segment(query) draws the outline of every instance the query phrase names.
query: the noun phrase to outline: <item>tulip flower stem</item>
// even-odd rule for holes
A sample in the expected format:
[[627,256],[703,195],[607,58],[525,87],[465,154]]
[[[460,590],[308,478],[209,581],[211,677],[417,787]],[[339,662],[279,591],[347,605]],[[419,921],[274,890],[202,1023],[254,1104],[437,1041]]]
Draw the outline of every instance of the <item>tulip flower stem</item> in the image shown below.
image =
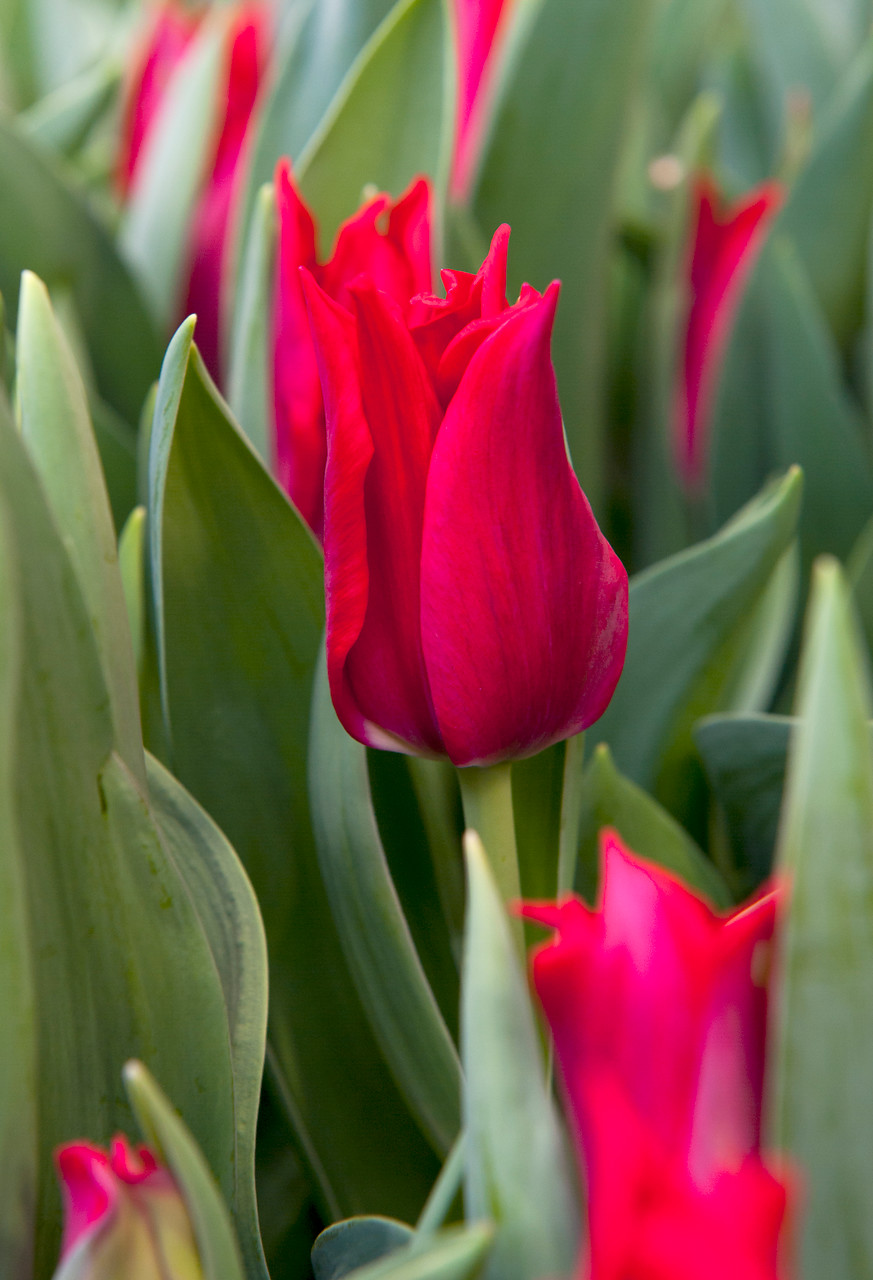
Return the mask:
[[582,778],[584,758],[584,733],[580,733],[566,741],[563,776],[556,892],[560,895],[573,891],[578,856],[582,811]]
[[[511,763],[506,762],[484,767],[471,767],[458,770],[466,827],[477,832],[485,848],[491,870],[504,903],[509,905],[520,901],[521,893],[512,796]],[[515,918],[513,924],[519,947],[523,952],[523,929],[520,919]]]

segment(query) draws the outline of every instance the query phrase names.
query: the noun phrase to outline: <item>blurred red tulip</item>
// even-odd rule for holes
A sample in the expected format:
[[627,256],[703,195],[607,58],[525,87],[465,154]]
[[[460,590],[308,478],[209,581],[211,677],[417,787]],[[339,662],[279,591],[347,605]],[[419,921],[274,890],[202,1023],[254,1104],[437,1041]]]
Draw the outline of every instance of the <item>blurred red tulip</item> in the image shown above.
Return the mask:
[[476,173],[494,87],[493,80],[500,49],[508,24],[514,0],[453,0],[457,47],[456,138],[452,166],[450,189],[454,199],[463,200],[467,198]]

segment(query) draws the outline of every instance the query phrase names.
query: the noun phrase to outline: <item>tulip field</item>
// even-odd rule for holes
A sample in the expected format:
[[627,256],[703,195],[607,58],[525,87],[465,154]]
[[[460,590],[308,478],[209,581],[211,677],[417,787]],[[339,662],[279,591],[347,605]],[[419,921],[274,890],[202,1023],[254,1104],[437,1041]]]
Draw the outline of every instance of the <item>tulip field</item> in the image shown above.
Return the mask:
[[873,1280],[873,0],[0,0],[0,1280]]

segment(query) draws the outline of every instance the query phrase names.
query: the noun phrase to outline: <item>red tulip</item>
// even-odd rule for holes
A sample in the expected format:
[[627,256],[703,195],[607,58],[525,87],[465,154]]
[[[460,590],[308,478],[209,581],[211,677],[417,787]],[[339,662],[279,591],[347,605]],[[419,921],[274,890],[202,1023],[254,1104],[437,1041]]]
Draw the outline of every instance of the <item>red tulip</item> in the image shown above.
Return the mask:
[[279,241],[274,294],[272,332],[274,408],[274,464],[277,477],[320,542],[323,536],[326,443],[323,401],[317,363],[298,269],[303,265],[329,296],[344,305],[351,303],[350,285],[363,271],[409,315],[412,297],[432,289],[431,242],[431,191],[426,179],[418,179],[396,203],[383,193],[370,200],[340,228],[330,259],[321,264],[317,255],[317,229],[310,212],[295,188],[288,160],[281,160],[276,168],[275,187],[279,221]]
[[454,0],[457,54],[456,136],[451,175],[451,194],[455,199],[464,200],[469,195],[479,158],[494,86],[493,82],[498,55],[507,29],[514,0]]
[[602,900],[595,911],[574,895],[557,904],[526,904],[522,914],[557,930],[554,939],[533,952],[532,979],[553,1034],[559,1070],[589,1196],[590,1275],[593,1280],[651,1280],[738,1276],[773,1280],[786,1196],[784,1186],[766,1169],[759,1154],[767,1003],[766,974],[778,900],[775,890],[727,916],[721,916],[667,872],[632,855],[613,832],[602,833]]
[[766,237],[767,230],[784,197],[780,183],[762,184],[724,212],[718,212],[722,200],[711,178],[704,176],[697,179],[693,194],[693,242],[687,268],[688,307],[681,370],[675,395],[674,450],[679,477],[689,493],[699,492],[704,484],[710,421],[718,378],[736,311],[749,274]]
[[[264,70],[269,40],[269,14],[264,2],[239,5],[228,14],[225,35],[226,68],[222,76],[215,131],[205,178],[192,212],[185,258],[185,287],[179,319],[194,311],[198,316],[197,343],[214,379],[221,381],[222,363],[224,287],[231,222],[255,106]],[[121,194],[126,196],[136,183],[138,168],[148,136],[161,109],[172,76],[185,74],[185,56],[206,10],[186,11],[173,0],[157,9],[128,89],[117,172]]]
[[303,271],[325,403],[328,441],[324,538],[326,573],[328,670],[334,706],[349,734],[370,745],[428,755],[448,755],[456,765],[483,764],[529,755],[584,728],[602,715],[620,675],[627,641],[627,577],[599,529],[568,461],[549,347],[558,283],[541,295],[528,285],[511,308],[505,298],[508,228],[502,227],[479,273],[443,272],[448,297],[418,298],[409,316],[366,276],[351,284],[349,310],[336,303]]
[[159,1167],[152,1153],[145,1147],[133,1149],[121,1134],[113,1140],[109,1154],[87,1143],[63,1146],[56,1154],[65,1214],[61,1258],[62,1264],[73,1255],[76,1263],[75,1275],[83,1280],[115,1280],[122,1276],[135,1276],[140,1280],[202,1280],[203,1274],[188,1212],[174,1179],[166,1169]]

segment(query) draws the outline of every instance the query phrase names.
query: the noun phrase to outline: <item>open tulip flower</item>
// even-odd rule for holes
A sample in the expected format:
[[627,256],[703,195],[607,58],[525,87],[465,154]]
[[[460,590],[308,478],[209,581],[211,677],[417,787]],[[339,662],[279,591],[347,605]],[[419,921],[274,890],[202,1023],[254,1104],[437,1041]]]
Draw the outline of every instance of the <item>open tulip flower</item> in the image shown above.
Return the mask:
[[775,182],[763,184],[723,211],[719,192],[709,176],[703,175],[694,183],[692,207],[693,232],[688,263],[688,308],[680,375],[675,393],[674,452],[679,476],[688,493],[698,493],[705,482],[710,420],[718,377],[742,291],[763,243],[771,222],[783,200],[782,186]]
[[554,282],[543,295],[527,285],[511,308],[505,298],[508,228],[502,226],[478,275],[445,271],[446,298],[422,297],[406,312],[366,275],[349,286],[349,307],[340,306],[303,271],[325,403],[328,444],[324,524],[328,671],[334,706],[349,734],[370,745],[433,756],[446,755],[457,765],[487,764],[531,754],[592,724],[605,709],[621,671],[626,646],[628,577],[597,525],[567,457],[549,345],[559,286]]
[[414,297],[432,289],[431,242],[431,191],[428,181],[419,178],[397,202],[382,193],[369,200],[340,229],[330,258],[320,263],[317,256],[317,225],[294,185],[289,161],[281,159],[275,173],[275,188],[279,225],[279,237],[273,306],[272,335],[274,418],[274,464],[277,477],[320,542],[323,536],[326,443],[324,409],[318,369],[299,272],[304,266],[329,296],[344,305],[350,304],[349,286],[363,271],[408,314]]
[[[266,63],[271,19],[264,3],[238,5],[228,16],[224,41],[226,69],[222,77],[212,152],[191,218],[188,235],[186,280],[179,319],[192,312],[198,315],[197,344],[215,380],[221,381],[222,361],[225,262],[232,217],[249,134]],[[185,74],[185,56],[206,10],[187,11],[171,0],[156,11],[128,84],[117,170],[119,191],[125,197],[135,185],[150,131],[160,111],[173,74]]]
[[786,1191],[760,1159],[760,1129],[767,1003],[768,956],[778,904],[777,891],[766,892],[746,907],[721,917],[672,875],[630,853],[613,832],[602,833],[602,892],[596,911],[573,895],[556,904],[526,904],[522,914],[556,930],[555,938],[533,952],[532,978],[554,1038],[558,1065],[589,1196],[591,1280],[619,1280],[629,1275],[678,1280],[700,1276],[774,1277]]
[[62,1188],[65,1215],[61,1257],[57,1280],[68,1276],[87,1280],[201,1280],[203,1273],[187,1209],[171,1173],[158,1165],[152,1153],[145,1147],[132,1148],[123,1135],[114,1138],[109,1153],[87,1143],[68,1144],[57,1151],[56,1160]]

